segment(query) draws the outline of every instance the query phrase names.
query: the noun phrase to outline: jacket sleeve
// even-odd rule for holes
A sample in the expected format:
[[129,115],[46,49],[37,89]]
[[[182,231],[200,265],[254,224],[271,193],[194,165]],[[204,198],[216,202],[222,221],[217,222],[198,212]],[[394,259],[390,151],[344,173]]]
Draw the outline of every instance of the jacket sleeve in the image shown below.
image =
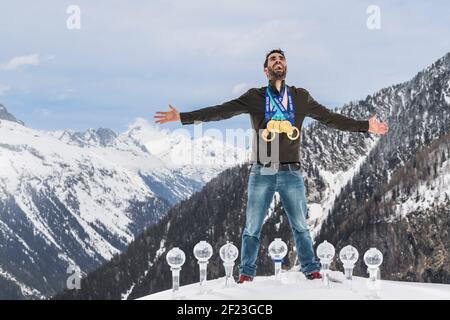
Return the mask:
[[180,112],[180,120],[183,125],[191,124],[198,121],[200,122],[215,121],[226,119],[230,118],[237,115],[245,113],[249,113],[249,108],[252,97],[252,89],[251,89],[238,98],[224,103],[220,105],[213,106],[200,109],[189,112]]
[[319,121],[327,126],[332,128],[337,129],[344,131],[361,132],[367,132],[369,127],[368,121],[361,121],[346,117],[340,114],[331,111],[319,103],[306,91],[307,95],[307,116],[311,117]]

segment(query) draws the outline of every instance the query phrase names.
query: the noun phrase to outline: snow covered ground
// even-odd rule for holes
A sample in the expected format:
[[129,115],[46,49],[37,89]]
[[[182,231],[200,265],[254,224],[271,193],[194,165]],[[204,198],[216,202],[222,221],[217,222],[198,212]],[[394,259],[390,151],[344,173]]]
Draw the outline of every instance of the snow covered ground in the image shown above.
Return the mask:
[[343,273],[336,271],[331,272],[332,277],[340,282],[331,282],[329,288],[323,288],[321,280],[307,280],[300,272],[291,271],[282,273],[280,281],[276,281],[273,277],[267,276],[256,277],[253,282],[236,285],[229,287],[225,287],[225,277],[208,281],[204,292],[200,294],[200,287],[198,283],[180,287],[179,292],[174,295],[171,289],[143,297],[137,300],[169,300],[173,299],[188,300],[367,300],[371,299],[394,300],[450,300],[450,285],[441,284],[419,283],[381,280],[377,298],[370,295],[366,285],[366,278],[354,277],[352,290],[348,289],[344,281]]

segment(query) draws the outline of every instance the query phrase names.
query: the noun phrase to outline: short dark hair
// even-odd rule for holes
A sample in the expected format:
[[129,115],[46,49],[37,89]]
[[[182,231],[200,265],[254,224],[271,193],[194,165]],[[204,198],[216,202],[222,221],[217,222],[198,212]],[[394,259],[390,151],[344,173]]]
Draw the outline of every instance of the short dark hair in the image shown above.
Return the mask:
[[284,51],[279,48],[278,49],[274,49],[267,53],[266,56],[264,64],[264,68],[266,68],[268,64],[268,59],[270,55],[274,53],[278,53],[282,55],[285,59],[285,56]]

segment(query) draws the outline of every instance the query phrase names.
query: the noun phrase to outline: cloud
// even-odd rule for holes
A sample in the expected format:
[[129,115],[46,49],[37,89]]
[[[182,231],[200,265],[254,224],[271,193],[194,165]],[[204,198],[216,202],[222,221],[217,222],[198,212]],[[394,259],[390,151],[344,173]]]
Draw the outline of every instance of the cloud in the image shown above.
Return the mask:
[[0,96],[5,94],[5,93],[11,89],[10,86],[5,85],[0,83]]
[[36,66],[40,64],[39,54],[34,54],[30,55],[13,57],[10,61],[6,63],[1,65],[1,68],[5,70],[11,70],[19,68],[19,67],[28,65],[32,65]]
[[[127,121],[158,110],[170,102],[184,112],[235,98],[249,88],[262,86],[267,82],[262,66],[266,51],[279,47],[285,50],[289,67],[287,83],[308,89],[316,100],[330,107],[339,106],[349,101],[365,97],[383,87],[408,80],[418,71],[450,50],[449,33],[450,21],[445,14],[450,8],[450,1],[442,0],[433,5],[426,1],[396,1],[382,0],[375,2],[381,9],[381,30],[368,30],[366,23],[368,2],[353,0],[342,3],[330,0],[316,2],[291,0],[283,1],[283,6],[273,6],[273,2],[253,0],[212,1],[208,0],[182,1],[171,0],[131,1],[110,0],[108,10],[102,1],[77,0],[84,13],[82,31],[68,31],[65,25],[64,10],[47,0],[48,5],[28,1],[6,1],[0,12],[0,21],[8,21],[8,28],[0,28],[0,36],[4,50],[0,57],[0,82],[12,87],[6,94],[18,91],[34,106],[39,103],[65,117],[50,117],[44,122],[41,117],[29,117],[27,123],[32,127],[34,121],[44,127],[70,127],[81,130],[90,126],[109,126],[119,131],[126,128]],[[222,122],[209,123],[204,126],[224,128],[235,125],[241,127],[248,118],[241,116]],[[16,72],[37,64],[39,73]],[[67,88],[74,88],[74,93],[65,92]],[[176,123],[166,125],[176,128]],[[25,2],[28,10],[22,10]]]

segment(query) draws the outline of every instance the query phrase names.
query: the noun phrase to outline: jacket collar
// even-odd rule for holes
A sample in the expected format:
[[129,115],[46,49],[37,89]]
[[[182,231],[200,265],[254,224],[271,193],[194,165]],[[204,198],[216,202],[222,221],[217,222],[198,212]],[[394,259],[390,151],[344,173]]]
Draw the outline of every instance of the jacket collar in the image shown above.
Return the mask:
[[[274,91],[272,92],[275,92],[278,96],[280,93],[276,87],[275,86],[275,81],[273,80],[269,80],[269,84],[270,88]],[[283,88],[284,85],[285,87],[285,80],[282,80],[281,88]]]

